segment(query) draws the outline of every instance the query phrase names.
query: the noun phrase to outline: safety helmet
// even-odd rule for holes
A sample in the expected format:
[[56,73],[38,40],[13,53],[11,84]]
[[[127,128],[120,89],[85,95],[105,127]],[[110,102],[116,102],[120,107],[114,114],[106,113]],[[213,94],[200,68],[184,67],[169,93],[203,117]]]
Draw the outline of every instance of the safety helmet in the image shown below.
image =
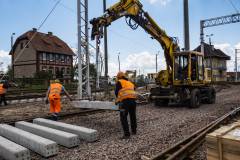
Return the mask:
[[59,79],[55,79],[54,82],[55,83],[60,83],[60,80]]
[[120,71],[119,71],[117,75],[117,79],[126,78],[126,74],[124,72]]

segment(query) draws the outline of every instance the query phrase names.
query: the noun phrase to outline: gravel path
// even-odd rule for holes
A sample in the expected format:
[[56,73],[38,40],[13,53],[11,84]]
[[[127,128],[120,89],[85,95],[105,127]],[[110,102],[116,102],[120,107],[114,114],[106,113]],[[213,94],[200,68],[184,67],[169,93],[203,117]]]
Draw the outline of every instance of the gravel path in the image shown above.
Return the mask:
[[[103,113],[99,113],[87,116],[69,118],[61,121],[95,129],[99,131],[99,141],[92,143],[81,142],[80,146],[72,149],[67,149],[61,146],[58,156],[48,158],[51,160],[63,160],[67,159],[71,160],[86,159],[99,159],[104,160],[109,159],[113,160],[124,159],[134,160],[137,159],[141,159],[141,156],[145,156],[150,157],[173,145],[177,142],[188,136],[192,133],[203,127],[212,121],[236,107],[240,102],[239,93],[240,95],[240,86],[231,86],[233,87],[222,89],[217,94],[217,103],[212,105],[206,104],[203,105],[199,108],[195,109],[190,109],[186,107],[178,107],[174,106],[164,107],[156,107],[151,104],[138,106],[137,110],[138,124],[138,134],[133,136],[128,140],[121,140],[118,138],[122,136],[122,129],[120,123],[118,112],[108,111]],[[194,159],[205,160],[206,158],[204,153],[205,149],[203,145],[202,149],[197,152]],[[31,154],[33,155],[32,159],[42,159],[41,157],[35,154]],[[1,119],[3,114],[0,112]]]

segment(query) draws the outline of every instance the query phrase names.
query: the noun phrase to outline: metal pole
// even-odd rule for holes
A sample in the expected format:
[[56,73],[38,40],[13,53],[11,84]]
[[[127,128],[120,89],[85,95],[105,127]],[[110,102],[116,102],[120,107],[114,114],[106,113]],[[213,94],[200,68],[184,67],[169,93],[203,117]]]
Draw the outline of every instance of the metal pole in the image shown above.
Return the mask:
[[[14,79],[14,56],[12,52],[12,60],[11,64],[12,72],[12,79]],[[11,51],[13,47],[13,40],[14,42],[13,37],[15,34],[15,33],[12,33],[11,38]]]
[[85,40],[86,44],[85,43],[86,47],[86,54],[85,52],[86,58],[86,66],[87,64],[86,73],[86,88],[88,96],[91,96],[90,80],[90,70],[89,63],[90,65],[89,50],[89,43],[88,28],[89,30],[88,25],[88,0],[85,0],[85,38],[86,36]]
[[100,43],[99,36],[97,36],[96,39],[96,70],[97,74],[96,79],[96,89],[97,89],[101,88],[99,86],[99,75],[100,77],[99,72],[99,54],[100,50],[99,46],[100,48]]
[[[212,56],[210,53],[210,61],[211,75],[211,83],[213,79],[213,73],[212,60]],[[213,47],[211,45],[211,37],[214,35],[212,34],[208,35],[205,36],[208,37],[209,37],[209,43],[210,47]],[[211,50],[212,49],[214,48],[211,48]]]
[[238,70],[237,65],[238,67],[237,60],[237,55],[238,51],[239,50],[235,49],[235,82],[239,81],[238,80],[238,74],[237,76],[238,72],[237,74]]
[[77,20],[78,36],[78,98],[81,99],[82,99],[82,62],[81,47],[82,43],[81,45],[82,42],[81,41],[81,9],[79,8],[81,8],[80,4],[81,6],[80,0],[77,0]]
[[11,38],[11,50],[13,46],[13,35],[15,35],[15,33],[12,33]]
[[[105,62],[105,78],[108,78],[108,48],[107,33],[107,27],[104,26],[104,54],[105,60],[104,58]],[[106,0],[103,0],[103,12],[106,12]]]
[[119,70],[120,72],[120,56],[119,58],[120,54],[120,51],[118,54],[118,58]]
[[190,50],[189,34],[189,19],[188,4],[188,0],[184,0],[183,2],[184,2],[183,6],[184,4],[184,42],[185,50],[188,51]]

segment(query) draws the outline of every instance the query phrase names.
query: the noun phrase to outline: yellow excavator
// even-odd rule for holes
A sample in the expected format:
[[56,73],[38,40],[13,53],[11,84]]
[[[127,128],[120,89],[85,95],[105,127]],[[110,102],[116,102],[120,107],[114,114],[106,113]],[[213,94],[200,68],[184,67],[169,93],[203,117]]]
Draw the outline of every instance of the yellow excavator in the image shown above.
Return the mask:
[[100,43],[100,39],[103,38],[103,29],[122,17],[126,17],[126,23],[134,30],[138,28],[138,26],[142,27],[149,35],[150,33],[152,39],[155,39],[159,42],[163,49],[166,62],[166,70],[163,70],[158,73],[156,80],[157,87],[151,89],[149,98],[157,105],[178,104],[188,104],[192,108],[199,107],[202,102],[211,103],[215,103],[216,95],[215,89],[205,80],[204,67],[204,55],[198,52],[192,51],[180,51],[176,38],[168,36],[164,30],[159,27],[155,21],[151,18],[149,14],[143,10],[143,6],[139,0],[121,0],[115,4],[107,9],[105,13],[101,17],[93,18],[90,22],[92,26],[91,40],[97,39],[95,40]]

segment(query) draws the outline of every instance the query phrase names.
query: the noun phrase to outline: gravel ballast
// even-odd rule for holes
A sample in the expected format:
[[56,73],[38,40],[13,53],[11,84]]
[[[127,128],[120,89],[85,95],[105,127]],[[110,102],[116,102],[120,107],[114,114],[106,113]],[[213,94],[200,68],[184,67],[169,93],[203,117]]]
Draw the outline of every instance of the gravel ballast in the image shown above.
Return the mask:
[[[138,124],[137,135],[133,135],[129,140],[122,140],[118,139],[122,136],[122,130],[120,122],[119,113],[115,111],[108,111],[80,117],[75,116],[61,121],[95,129],[99,132],[99,140],[93,143],[89,143],[82,141],[80,146],[72,149],[61,147],[58,156],[52,157],[49,159],[54,160],[70,159],[68,160],[89,159],[100,159],[104,160],[109,159],[126,159],[133,160],[141,159],[141,156],[145,156],[150,157],[157,154],[167,148],[175,144],[182,139],[187,137],[192,133],[202,128],[209,123],[238,106],[240,100],[239,96],[240,92],[240,86],[230,86],[230,87],[222,89],[217,94],[217,99],[216,104],[204,104],[199,108],[195,109],[191,109],[187,107],[170,106],[166,107],[156,107],[152,104],[142,105],[138,106],[137,111]],[[202,146],[201,150],[194,155],[195,159],[204,160],[206,159],[204,146]],[[35,154],[31,154],[33,155],[32,159],[41,159],[41,157]],[[1,111],[0,109],[0,114],[2,119]]]

